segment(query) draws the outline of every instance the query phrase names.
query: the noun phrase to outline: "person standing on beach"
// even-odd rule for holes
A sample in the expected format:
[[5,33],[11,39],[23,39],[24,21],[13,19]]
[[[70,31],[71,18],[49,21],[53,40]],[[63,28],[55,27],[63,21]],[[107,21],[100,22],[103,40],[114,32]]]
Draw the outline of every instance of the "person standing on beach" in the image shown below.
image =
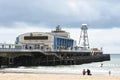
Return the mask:
[[111,71],[109,71],[109,75],[111,75]]
[[87,75],[91,75],[91,72],[88,68],[87,71]]
[[85,75],[86,73],[85,69],[83,69],[82,74]]

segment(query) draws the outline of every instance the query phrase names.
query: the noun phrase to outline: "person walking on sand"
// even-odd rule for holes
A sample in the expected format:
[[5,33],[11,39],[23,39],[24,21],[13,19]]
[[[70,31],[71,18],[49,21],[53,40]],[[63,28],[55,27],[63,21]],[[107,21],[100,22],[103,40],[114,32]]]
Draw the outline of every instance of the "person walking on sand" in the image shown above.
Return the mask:
[[82,74],[85,75],[86,73],[85,69],[83,69]]

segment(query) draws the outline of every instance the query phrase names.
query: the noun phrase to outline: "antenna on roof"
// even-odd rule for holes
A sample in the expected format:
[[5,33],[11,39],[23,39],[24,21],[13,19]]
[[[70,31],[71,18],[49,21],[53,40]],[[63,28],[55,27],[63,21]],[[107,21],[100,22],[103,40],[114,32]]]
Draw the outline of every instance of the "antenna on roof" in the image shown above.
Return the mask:
[[56,31],[61,31],[61,28],[59,24],[57,27],[56,25]]

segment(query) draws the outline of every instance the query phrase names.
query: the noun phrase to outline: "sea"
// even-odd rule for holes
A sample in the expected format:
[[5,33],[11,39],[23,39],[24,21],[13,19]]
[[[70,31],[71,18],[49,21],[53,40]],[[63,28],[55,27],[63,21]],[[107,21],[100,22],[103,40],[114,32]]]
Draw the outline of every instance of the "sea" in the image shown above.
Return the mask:
[[39,73],[50,74],[48,73],[53,74],[75,74],[82,75],[82,73],[83,69],[87,70],[88,69],[90,70],[92,75],[109,75],[109,72],[111,72],[111,75],[120,75],[120,54],[111,54],[110,56],[111,60],[110,61],[96,62],[84,64],[78,65],[67,65],[51,66],[44,66],[30,67],[26,67],[22,66],[17,68],[7,68],[0,70],[0,71],[5,72],[11,72],[26,73],[37,73],[35,74]]

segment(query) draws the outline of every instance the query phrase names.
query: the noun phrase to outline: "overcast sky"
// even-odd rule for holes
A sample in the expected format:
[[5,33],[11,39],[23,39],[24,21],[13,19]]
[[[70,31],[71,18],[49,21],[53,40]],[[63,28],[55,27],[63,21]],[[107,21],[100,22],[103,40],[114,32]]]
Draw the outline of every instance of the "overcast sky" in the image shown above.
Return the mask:
[[82,23],[88,24],[89,31],[89,35],[91,46],[92,47],[96,46],[101,47],[103,47],[106,52],[119,53],[120,47],[120,37],[119,39],[120,31],[120,0],[73,0],[0,0],[0,35],[1,37],[0,42],[14,42],[16,37],[17,36],[24,33],[29,32],[37,32],[35,31],[44,32],[48,32],[52,29],[53,30],[57,25],[61,25],[62,27],[62,29],[64,29],[71,33],[71,36],[77,40],[79,39],[80,27]]

